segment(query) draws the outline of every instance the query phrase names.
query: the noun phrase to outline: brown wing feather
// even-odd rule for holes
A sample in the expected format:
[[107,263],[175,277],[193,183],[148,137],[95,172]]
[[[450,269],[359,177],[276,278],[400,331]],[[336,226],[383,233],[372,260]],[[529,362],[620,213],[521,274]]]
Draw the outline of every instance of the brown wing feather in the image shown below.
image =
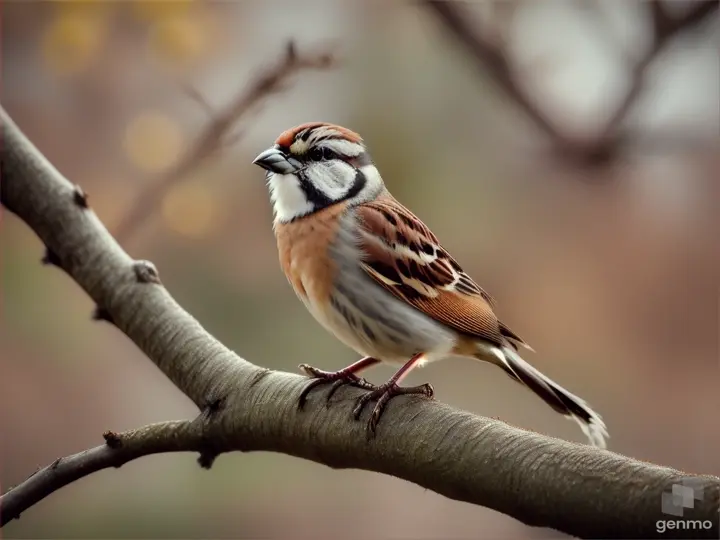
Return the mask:
[[483,339],[499,345],[508,344],[507,338],[524,345],[523,341],[498,320],[493,311],[494,300],[466,274],[455,260],[441,247],[437,238],[424,223],[391,196],[387,195],[355,208],[361,227],[361,246],[365,254],[364,268],[370,276],[398,298],[405,301],[430,317],[462,333]]

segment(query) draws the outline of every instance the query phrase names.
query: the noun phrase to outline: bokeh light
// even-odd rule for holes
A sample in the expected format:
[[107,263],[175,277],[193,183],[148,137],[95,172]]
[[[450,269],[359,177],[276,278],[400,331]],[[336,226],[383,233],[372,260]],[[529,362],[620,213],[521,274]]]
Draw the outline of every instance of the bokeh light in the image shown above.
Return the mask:
[[197,182],[181,183],[174,186],[163,198],[161,210],[166,226],[176,233],[192,239],[200,239],[209,235],[215,228],[218,222],[219,206],[219,199],[214,193],[210,191],[206,183]]
[[149,44],[152,51],[159,59],[171,67],[191,65],[198,60],[206,56],[213,45],[216,29],[211,16],[207,11],[196,8],[195,9],[167,15],[156,19],[151,26],[149,37]]
[[142,112],[133,118],[125,130],[124,147],[128,157],[133,164],[144,172],[156,173],[167,168],[176,160],[184,145],[184,139],[177,122],[161,112],[151,110]]
[[164,18],[187,14],[196,3],[194,0],[137,0],[129,3],[130,8],[132,9],[135,16],[139,19],[145,21],[155,22]]
[[68,2],[51,20],[43,35],[41,50],[44,60],[54,72],[65,74],[73,74],[88,68],[92,61],[98,57],[108,31],[107,10],[96,4],[84,5],[77,2]]

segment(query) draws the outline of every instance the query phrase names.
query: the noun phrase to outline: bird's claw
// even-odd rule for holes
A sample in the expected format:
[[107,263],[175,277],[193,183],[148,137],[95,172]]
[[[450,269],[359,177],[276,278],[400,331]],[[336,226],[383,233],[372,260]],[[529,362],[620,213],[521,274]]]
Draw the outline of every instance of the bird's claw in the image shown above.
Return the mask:
[[394,383],[387,383],[374,389],[359,397],[353,410],[353,417],[358,420],[364,408],[370,401],[377,400],[376,404],[372,411],[367,427],[368,436],[374,435],[376,431],[377,425],[387,405],[392,398],[401,395],[422,395],[430,399],[434,397],[434,388],[428,383],[422,385],[411,387],[401,387]]
[[302,410],[306,403],[309,393],[315,388],[324,384],[333,383],[326,397],[326,406],[329,407],[331,398],[341,386],[349,385],[372,391],[377,389],[378,387],[352,373],[341,370],[336,372],[329,372],[318,369],[306,364],[300,364],[299,368],[312,379],[303,390],[298,401],[298,408]]

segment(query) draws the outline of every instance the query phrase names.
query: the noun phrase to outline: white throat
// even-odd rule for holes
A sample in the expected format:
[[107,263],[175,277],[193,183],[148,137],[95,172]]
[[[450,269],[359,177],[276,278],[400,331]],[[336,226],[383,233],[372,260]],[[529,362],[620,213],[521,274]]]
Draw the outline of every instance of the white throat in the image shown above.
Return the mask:
[[304,192],[300,185],[296,176],[291,174],[287,175],[272,173],[268,179],[268,183],[274,214],[274,225],[290,221],[302,215],[306,215],[314,210],[313,204],[308,201]]

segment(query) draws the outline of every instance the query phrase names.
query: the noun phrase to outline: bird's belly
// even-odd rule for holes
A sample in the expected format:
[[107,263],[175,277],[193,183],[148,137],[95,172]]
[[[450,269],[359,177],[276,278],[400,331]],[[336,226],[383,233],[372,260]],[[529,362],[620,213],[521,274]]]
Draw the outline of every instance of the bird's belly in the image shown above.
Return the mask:
[[308,306],[315,318],[341,341],[362,355],[371,356],[387,363],[404,364],[413,356],[419,353],[426,353],[428,362],[448,355],[456,343],[455,334],[448,329],[386,292],[364,275],[343,273],[337,280],[324,310]]
[[401,348],[396,351],[389,351],[383,346],[383,342],[377,343],[368,335],[367,329],[376,340],[378,335],[383,336],[383,332],[376,329],[377,324],[352,308],[339,305],[332,295],[329,304],[325,305],[320,302],[315,301],[315,297],[312,293],[312,284],[305,281],[304,286],[307,295],[298,294],[308,310],[317,322],[347,346],[364,356],[370,356],[387,361],[383,356],[398,356],[406,361],[413,353]]

